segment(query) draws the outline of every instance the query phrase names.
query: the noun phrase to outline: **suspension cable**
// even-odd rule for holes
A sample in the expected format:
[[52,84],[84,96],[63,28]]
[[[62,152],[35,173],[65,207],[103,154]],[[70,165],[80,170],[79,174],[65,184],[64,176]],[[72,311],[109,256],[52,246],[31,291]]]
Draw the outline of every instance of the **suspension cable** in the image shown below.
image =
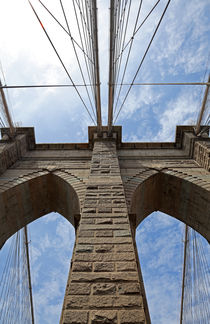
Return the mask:
[[98,32],[97,13],[97,0],[92,0],[92,2],[93,20],[92,20],[94,32],[93,35],[93,39],[94,57],[94,61],[96,80],[96,99],[97,117],[97,121],[98,131],[100,134],[102,125],[101,114],[101,104],[100,85],[100,81],[99,64],[98,45]]
[[206,109],[206,104],[208,96],[210,83],[210,73],[208,79],[208,80],[206,88],[204,95],[203,101],[202,104],[198,117],[196,126],[195,130],[195,134],[198,135],[200,131],[201,124],[205,109]]
[[91,107],[94,117],[95,116],[96,118],[95,113],[93,109],[93,106],[88,89],[86,85],[86,81],[83,73],[80,61],[78,56],[77,51],[75,47],[75,45],[72,39],[72,36],[69,25],[66,15],[65,10],[63,5],[62,0],[60,0],[60,3],[64,17],[67,27],[70,38],[72,42],[72,44],[76,58],[79,68],[82,78],[86,91]]
[[[73,5],[76,19],[77,25],[78,30],[79,34],[82,47],[84,50],[86,41],[85,38],[83,42],[83,40],[81,30],[79,23],[79,21],[76,9],[75,3],[73,0]],[[85,54],[84,56],[85,64],[88,76],[88,77],[90,84],[92,83],[91,75],[91,71],[92,67],[91,67],[93,63],[92,58],[91,59],[91,64],[92,62],[91,66],[89,61],[87,61]],[[94,100],[95,100],[94,91],[93,89],[93,85],[91,85],[91,88],[92,95]],[[86,49],[87,51],[87,46]]]
[[115,119],[114,123],[116,122],[124,104],[132,87],[135,80],[142,65],[148,52],[156,34],[158,30],[169,5],[171,1],[172,0],[168,0],[168,1],[165,8],[163,12],[156,28],[154,32],[147,48],[140,63],[129,88],[122,103]]
[[134,32],[132,36],[126,44],[127,45],[123,46],[122,50],[119,55],[116,59],[116,61],[119,60],[119,59],[122,55],[125,50],[137,33],[141,28],[147,20],[160,1],[161,0],[158,0],[149,12],[142,22],[138,27],[135,32]]
[[74,83],[71,77],[62,60],[53,43],[51,39],[43,25],[37,13],[31,3],[30,0],[28,0],[29,3],[34,13],[42,28],[49,41],[55,52],[59,60],[65,71],[76,91],[85,108],[88,113],[89,116],[95,125],[95,122],[89,110],[82,97]]
[[[123,83],[125,76],[125,75],[127,68],[130,56],[134,38],[132,38],[129,48],[129,50],[127,56],[126,62],[124,68],[123,74],[122,76],[121,83]],[[136,30],[139,17],[142,5],[143,0],[141,0],[139,6],[137,13],[137,14],[134,27],[133,30],[133,35]],[[120,86],[118,93],[116,102],[115,107],[115,111],[116,113],[118,103],[122,88],[122,86]]]
[[88,55],[80,45],[69,33],[64,27],[52,13],[43,3],[41,0],[38,0],[39,2],[51,16],[58,24],[71,38],[71,39],[78,47],[90,61],[91,61],[90,57]]

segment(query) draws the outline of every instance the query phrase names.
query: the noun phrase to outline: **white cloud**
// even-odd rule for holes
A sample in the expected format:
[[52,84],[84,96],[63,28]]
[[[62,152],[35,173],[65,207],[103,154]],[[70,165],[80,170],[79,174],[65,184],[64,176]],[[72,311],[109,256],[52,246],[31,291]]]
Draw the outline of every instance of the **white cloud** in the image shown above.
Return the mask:
[[167,105],[167,107],[160,118],[159,122],[161,127],[159,131],[154,140],[157,141],[174,141],[174,132],[176,125],[195,124],[195,120],[193,123],[191,118],[197,115],[195,114],[199,111],[198,106],[198,100],[196,97],[196,93],[188,90],[183,90],[179,97],[174,100],[170,100]]

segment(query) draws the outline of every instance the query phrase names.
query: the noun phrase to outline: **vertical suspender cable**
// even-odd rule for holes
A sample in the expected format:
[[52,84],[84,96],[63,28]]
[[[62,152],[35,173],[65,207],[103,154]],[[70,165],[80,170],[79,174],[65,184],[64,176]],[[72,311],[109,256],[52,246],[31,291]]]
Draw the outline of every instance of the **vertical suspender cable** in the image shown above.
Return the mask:
[[93,43],[94,57],[95,68],[96,86],[96,98],[97,118],[97,123],[98,133],[102,132],[101,131],[102,124],[101,111],[101,103],[100,86],[100,82],[99,63],[98,44],[98,30],[97,11],[97,0],[93,0],[92,2],[93,20],[93,33],[94,31],[93,39],[94,45]]
[[[206,88],[204,95],[203,101],[202,104],[198,118],[198,121],[197,122],[195,131],[196,135],[198,135],[200,131],[200,128],[203,116],[206,106],[206,104],[208,96],[209,89],[209,85],[207,85]],[[210,75],[209,73],[208,82],[209,83],[210,81]]]
[[108,104],[108,131],[109,135],[110,135],[112,131],[113,115],[113,109],[114,81],[113,83],[114,77],[113,63],[114,59],[114,43],[113,45],[114,39],[114,32],[113,34],[114,26],[114,16],[115,0],[110,0],[110,34],[109,57],[109,85]]
[[186,275],[186,258],[187,252],[188,236],[188,227],[189,226],[185,225],[185,233],[184,250],[184,258],[183,269],[182,286],[181,304],[180,319],[180,324],[184,323],[183,322],[183,316],[184,300],[185,283]]
[[29,245],[28,241],[27,226],[24,227],[25,241],[26,251],[27,267],[29,289],[30,298],[31,314],[32,324],[34,324],[34,314],[33,303],[32,288],[31,281],[30,264],[29,256],[28,243]]
[[1,89],[2,85],[1,80],[0,81],[0,92],[3,104],[3,106],[7,120],[7,121],[9,125],[11,135],[13,136],[15,132],[15,130],[12,120],[9,110],[6,99],[3,89],[2,87]]

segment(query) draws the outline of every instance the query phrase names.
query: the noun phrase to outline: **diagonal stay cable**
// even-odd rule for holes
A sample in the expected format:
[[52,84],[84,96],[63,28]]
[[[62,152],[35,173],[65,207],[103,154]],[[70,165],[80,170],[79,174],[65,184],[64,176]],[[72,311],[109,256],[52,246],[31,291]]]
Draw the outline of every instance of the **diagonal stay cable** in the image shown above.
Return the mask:
[[[81,44],[83,49],[85,48],[85,44],[86,44],[85,40],[83,41],[81,29],[79,22],[79,21],[75,5],[74,0],[73,2],[73,6],[75,14],[77,24],[77,28],[79,33]],[[88,78],[91,85],[92,84],[91,75],[91,67],[88,61],[87,60],[85,55],[84,54],[84,58],[87,71],[88,74]],[[94,98],[93,86],[91,86],[91,90],[93,98]],[[91,58],[91,62],[92,64],[92,60]],[[87,52],[87,49],[86,50]]]
[[65,20],[68,30],[72,43],[72,44],[76,58],[79,68],[82,78],[86,91],[91,107],[94,117],[96,118],[92,103],[88,89],[86,85],[86,81],[83,73],[81,65],[77,52],[74,42],[72,40],[71,33],[68,21],[66,15],[65,10],[63,5],[62,0],[60,0],[60,3]]
[[[131,4],[131,0],[130,0],[126,19],[125,27],[123,35],[123,39],[121,40],[122,46],[121,44],[120,49],[124,47],[126,35],[127,33],[128,24],[130,15]],[[120,61],[118,63],[118,68],[116,78],[116,83],[118,83],[119,76],[120,74],[120,70],[122,62],[122,54],[120,57]],[[115,60],[114,64],[117,64],[117,61],[119,60]],[[127,3],[126,4],[127,6]]]
[[64,27],[52,13],[43,3],[41,0],[38,0],[39,2],[51,16],[58,24],[71,38],[72,41],[77,45],[87,58],[91,61],[90,57],[88,55],[75,39],[74,39],[71,34],[70,36],[68,32]]
[[86,28],[88,32],[90,37],[91,37],[90,31],[85,19],[84,15],[82,11],[79,3],[78,0],[75,0],[76,3],[78,7],[80,12],[81,18],[83,20],[85,28]]
[[[123,9],[124,4],[124,0],[121,3],[120,1],[120,6],[118,12],[118,18],[116,28],[115,38],[116,46],[115,56],[119,54],[118,53],[120,49],[121,40],[123,27],[124,21],[124,17],[123,13],[125,13],[125,11]],[[117,64],[114,64],[115,69],[117,72]],[[116,84],[116,81],[115,82]]]
[[163,12],[154,32],[147,48],[140,63],[132,81],[130,86],[122,103],[115,119],[114,123],[115,123],[120,113],[125,102],[132,87],[140,69],[148,52],[156,34],[158,30],[164,16],[166,12],[171,1],[172,0],[168,0],[168,1]]
[[70,75],[63,62],[54,45],[48,34],[41,21],[39,17],[31,3],[30,0],[28,0],[29,3],[35,15],[47,37],[57,56],[65,71],[76,91],[85,108],[89,115],[89,116],[95,125],[95,122],[89,110],[82,97],[74,83]]
[[[129,60],[131,51],[133,44],[133,40],[134,40],[133,38],[130,44],[129,49],[127,56],[126,61],[124,68],[122,77],[121,82],[122,83],[123,83]],[[133,34],[136,30],[136,28],[138,21],[141,9],[143,0],[141,0],[139,6],[136,18],[134,27],[133,32]],[[120,86],[117,97],[115,106],[114,113],[116,112],[118,103],[120,96],[122,88],[122,86]]]
[[125,50],[132,40],[143,25],[149,17],[160,1],[161,0],[158,0],[149,12],[142,22],[135,31],[130,39],[122,49],[119,55],[116,60],[117,62],[119,59],[122,55]]
[[[92,59],[93,63],[90,67],[91,76],[92,80],[91,82],[92,84],[96,84],[95,65],[94,55],[93,46],[93,33],[92,22],[93,24],[92,17],[92,8],[88,0],[86,2],[82,1],[81,5],[81,9],[84,17],[86,18],[86,23],[88,28],[89,29],[85,28],[84,33],[86,40],[89,52]],[[96,87],[94,86],[92,90],[94,99],[95,101],[95,107],[97,107],[96,98]],[[81,18],[81,22],[83,23],[82,16]]]
[[[117,41],[117,46],[116,57],[119,54],[121,46],[122,38],[124,27],[125,18],[124,18],[126,10],[126,5],[127,7],[128,0],[126,0],[122,2],[121,7],[121,13],[120,11],[119,16],[120,14],[118,23],[117,27],[117,31],[116,34],[118,34]],[[115,61],[114,59],[114,63],[115,65]]]
[[118,2],[116,6],[115,13],[115,20],[114,37],[114,41],[113,39],[114,45],[114,53],[113,62],[114,76],[114,80],[113,78],[114,83],[116,83],[117,65],[118,64],[114,64],[115,58],[118,53],[119,49],[120,35],[120,31],[121,23],[120,19],[122,7],[122,3],[121,0],[118,0]]
[[[91,48],[91,44],[90,39],[91,39],[90,32],[90,28],[88,18],[88,13],[87,9],[85,12],[83,2],[81,3],[75,0],[73,0],[73,2],[74,10],[77,22],[79,24],[78,16],[76,6],[77,5],[80,15],[80,19],[82,28],[82,34],[84,38],[84,43],[88,54],[91,58],[91,65],[89,61],[89,71],[90,79],[91,79],[90,83],[95,84],[93,68],[94,64],[92,52]],[[95,89],[96,88],[92,87],[92,94],[95,101]],[[86,7],[87,6],[87,2],[85,2]]]

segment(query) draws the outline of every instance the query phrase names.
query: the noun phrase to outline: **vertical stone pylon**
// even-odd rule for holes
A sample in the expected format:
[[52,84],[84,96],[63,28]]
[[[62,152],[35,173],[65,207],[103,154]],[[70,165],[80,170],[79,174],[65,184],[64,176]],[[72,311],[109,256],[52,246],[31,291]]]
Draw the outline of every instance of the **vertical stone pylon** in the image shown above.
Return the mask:
[[81,215],[81,219],[77,229],[76,240],[71,265],[60,323],[64,324],[131,324],[150,323],[149,315],[135,243],[134,232],[130,223],[126,203],[117,154],[115,139],[106,139],[100,138],[95,140],[94,145],[90,173],[85,195],[84,204]]

